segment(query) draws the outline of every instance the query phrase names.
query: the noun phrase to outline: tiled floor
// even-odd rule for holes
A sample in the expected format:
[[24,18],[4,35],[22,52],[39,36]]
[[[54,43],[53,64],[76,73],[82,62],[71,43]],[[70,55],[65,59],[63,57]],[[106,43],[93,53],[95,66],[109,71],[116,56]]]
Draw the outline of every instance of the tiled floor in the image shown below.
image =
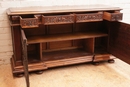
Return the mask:
[[[82,64],[70,66],[63,67],[50,69],[44,71],[43,74],[39,75],[35,74],[36,73],[31,73],[30,76],[30,87],[129,87],[130,85],[130,65],[127,64],[118,59],[115,59],[116,62],[112,64],[106,63],[101,63],[100,65],[96,66],[95,66],[91,64]],[[11,68],[9,63],[8,65],[4,65],[0,66],[0,87],[26,87],[25,81],[24,77],[18,78],[13,78],[12,74],[11,73]]]

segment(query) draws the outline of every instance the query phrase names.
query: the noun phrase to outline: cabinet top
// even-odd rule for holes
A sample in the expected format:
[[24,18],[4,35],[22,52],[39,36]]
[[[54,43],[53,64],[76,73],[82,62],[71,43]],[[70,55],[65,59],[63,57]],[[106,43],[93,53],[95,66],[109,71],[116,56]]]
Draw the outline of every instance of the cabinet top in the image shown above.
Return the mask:
[[9,8],[7,11],[7,15],[12,15],[27,14],[35,14],[50,13],[59,13],[74,12],[82,12],[97,11],[104,11],[119,10],[123,10],[121,8],[117,7],[113,7],[105,5],[74,5],[72,6],[46,6],[42,7],[44,6],[40,6],[26,7],[21,7]]

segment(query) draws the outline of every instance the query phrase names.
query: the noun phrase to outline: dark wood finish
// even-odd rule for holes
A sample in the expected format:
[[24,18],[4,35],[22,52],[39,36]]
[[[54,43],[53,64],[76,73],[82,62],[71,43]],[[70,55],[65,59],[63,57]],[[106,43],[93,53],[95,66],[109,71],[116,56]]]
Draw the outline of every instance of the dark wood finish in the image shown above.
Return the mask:
[[110,59],[109,58],[108,63],[114,63],[116,61],[114,59]]
[[129,38],[130,32],[130,25],[128,24],[123,23],[119,22],[111,22],[109,23],[110,27],[109,25],[110,31],[110,38],[109,47],[109,51],[118,58],[119,58],[126,62],[130,64],[130,49],[129,51],[130,47],[130,36]]
[[22,58],[24,71],[26,82],[27,87],[30,87],[29,78],[28,66],[28,62],[27,51],[27,40],[25,34],[24,35],[23,30],[21,30],[21,34],[22,36],[21,40],[22,44]]
[[15,8],[11,8],[7,10],[7,14],[10,22],[13,44],[13,50],[14,54],[11,59],[11,63],[13,74],[25,73],[26,80],[27,84],[27,87],[29,87],[29,81],[28,72],[36,71],[40,71],[39,72],[52,67],[55,67],[75,64],[89,62],[91,62],[95,64],[99,64],[100,61],[103,61],[114,62],[113,58],[111,58],[111,54],[125,61],[130,64],[130,43],[129,45],[130,39],[129,37],[130,33],[130,25],[119,22],[117,21],[122,19],[123,14],[119,12],[121,9],[117,7],[112,7],[101,5],[90,5],[88,6],[61,6],[39,7],[29,7]]
[[98,54],[94,56],[94,58],[93,62],[101,61],[105,60],[103,61],[108,60],[110,59],[110,54]]

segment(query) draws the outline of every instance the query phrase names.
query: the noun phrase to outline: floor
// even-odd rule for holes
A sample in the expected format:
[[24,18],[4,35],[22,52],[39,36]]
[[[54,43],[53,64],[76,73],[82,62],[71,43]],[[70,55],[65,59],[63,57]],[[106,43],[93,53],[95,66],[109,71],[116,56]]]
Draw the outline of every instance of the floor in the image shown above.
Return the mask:
[[[129,87],[130,85],[130,65],[129,65],[118,59],[115,59],[115,63],[111,64],[106,62],[101,64],[97,66],[90,64],[82,64],[69,66],[57,68],[49,69],[44,71],[43,74],[39,75],[35,74],[36,73],[31,73],[30,76],[30,87]],[[19,78],[13,77],[11,71],[11,67],[9,63],[8,65],[4,65],[0,66],[0,87],[26,87],[25,81],[24,77]]]

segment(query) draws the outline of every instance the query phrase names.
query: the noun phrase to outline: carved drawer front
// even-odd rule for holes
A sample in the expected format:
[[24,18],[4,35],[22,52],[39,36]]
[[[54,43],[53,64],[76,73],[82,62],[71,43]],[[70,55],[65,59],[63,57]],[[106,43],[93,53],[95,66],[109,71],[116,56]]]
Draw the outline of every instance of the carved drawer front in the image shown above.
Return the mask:
[[115,21],[122,20],[123,13],[118,12],[120,11],[116,11],[114,12],[104,12],[103,19],[110,21]]
[[22,28],[33,28],[38,27],[38,18],[36,16],[29,18],[24,18],[20,16],[20,24]]
[[94,62],[99,61],[109,60],[110,58],[110,54],[98,54],[94,56]]
[[76,22],[85,22],[98,21],[102,21],[103,19],[103,12],[100,12],[96,13],[90,13],[80,14],[76,14]]
[[48,25],[59,24],[63,24],[74,23],[74,15],[63,15],[49,16],[44,16],[43,14],[42,18],[42,22],[44,25]]

